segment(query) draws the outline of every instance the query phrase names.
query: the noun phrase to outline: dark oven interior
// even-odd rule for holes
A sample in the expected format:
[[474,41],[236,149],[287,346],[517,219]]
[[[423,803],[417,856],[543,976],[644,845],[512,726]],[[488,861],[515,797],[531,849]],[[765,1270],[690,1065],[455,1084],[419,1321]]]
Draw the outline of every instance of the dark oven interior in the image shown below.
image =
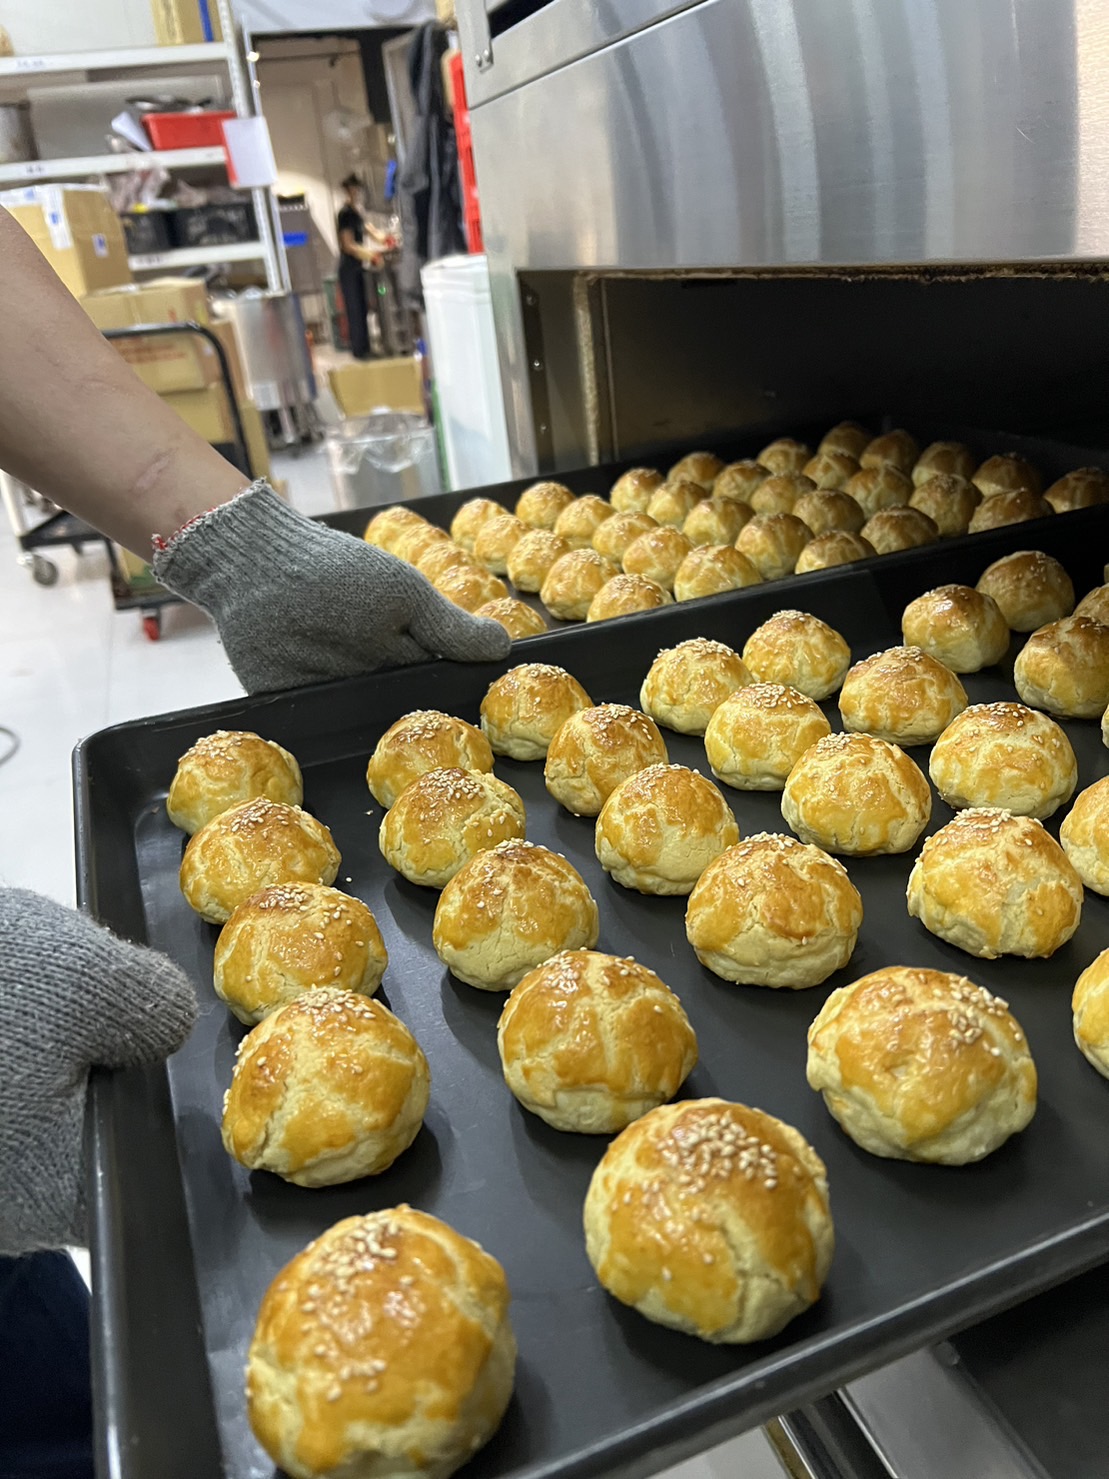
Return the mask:
[[1068,265],[1066,270],[1005,268],[973,273],[963,268],[675,274],[528,273],[521,277],[520,290],[539,463],[546,470],[647,455],[652,449],[858,417],[892,416],[919,428],[967,427],[1049,437],[1077,445],[1105,446],[1109,441],[1108,269]]

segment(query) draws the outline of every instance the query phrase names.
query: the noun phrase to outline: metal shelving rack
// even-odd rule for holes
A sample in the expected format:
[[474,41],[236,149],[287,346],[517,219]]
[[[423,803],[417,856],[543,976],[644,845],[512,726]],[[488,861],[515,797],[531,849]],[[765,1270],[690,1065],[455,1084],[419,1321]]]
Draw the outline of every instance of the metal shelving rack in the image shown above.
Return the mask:
[[[230,0],[217,0],[224,41],[196,44],[0,57],[0,90],[6,81],[70,81],[88,72],[143,73],[171,67],[221,64],[227,67],[233,108],[238,117],[253,116],[257,111],[247,62]],[[252,261],[263,262],[269,291],[289,290],[288,269],[272,191],[263,187],[250,190],[258,232],[256,241],[217,246],[182,248],[128,257],[132,272],[169,272],[202,266]],[[153,151],[25,161],[0,166],[0,186],[75,179],[160,165],[168,169],[226,166],[226,152],[220,147]],[[20,545],[19,561],[28,567],[37,583],[49,585],[57,579],[57,568],[41,551],[64,543],[79,551],[85,544],[103,541],[96,530],[67,514],[58,513],[31,527],[28,512],[38,504],[34,495],[16,480],[0,472],[0,498]]]
[[[253,116],[256,109],[230,0],[219,0],[218,7],[225,40],[207,43],[6,57],[0,58],[0,86],[7,79],[50,83],[90,72],[141,73],[172,67],[222,64],[228,69],[232,106],[239,117]],[[251,193],[258,233],[256,241],[231,245],[177,249],[129,257],[132,272],[171,271],[210,264],[257,261],[264,264],[267,285],[272,292],[288,288],[288,273],[280,234],[276,228],[272,191],[254,188]],[[80,178],[159,165],[170,170],[227,164],[223,148],[202,148],[27,161],[0,166],[0,186]]]

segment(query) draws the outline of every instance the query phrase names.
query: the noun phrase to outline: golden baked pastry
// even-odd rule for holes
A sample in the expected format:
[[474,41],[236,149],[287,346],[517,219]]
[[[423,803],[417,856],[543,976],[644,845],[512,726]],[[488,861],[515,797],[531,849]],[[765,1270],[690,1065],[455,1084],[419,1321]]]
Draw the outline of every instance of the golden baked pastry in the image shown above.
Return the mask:
[[674,597],[680,602],[704,597],[761,583],[761,577],[751,561],[732,546],[728,545],[698,545],[684,558],[674,577]]
[[845,453],[830,451],[820,451],[806,463],[802,469],[803,475],[811,479],[819,490],[842,489],[850,478],[860,470],[860,466],[856,458]]
[[1067,856],[1085,885],[1098,894],[1109,895],[1109,777],[1103,777],[1079,793],[1060,827],[1060,841]]
[[1109,501],[1109,473],[1098,467],[1082,467],[1069,472],[1051,485],[1043,495],[1057,514],[1097,505]]
[[832,993],[808,1031],[807,1078],[837,1122],[854,1142],[875,1156],[939,1165],[963,1165],[981,1160],[1030,1123],[1037,1103],[1037,1074],[1024,1033],[1007,1008],[1007,1003],[961,976],[928,969],[889,966]]
[[607,582],[598,592],[590,604],[586,617],[587,622],[597,622],[648,610],[653,610],[672,603],[672,595],[655,582],[643,576],[619,573]]
[[616,512],[645,512],[651,496],[655,490],[664,480],[662,474],[655,469],[643,468],[633,468],[622,474],[610,490],[610,501]]
[[458,545],[448,540],[434,543],[420,556],[416,568],[433,584],[447,571],[459,566],[472,568],[477,562],[472,554]]
[[1063,729],[1044,714],[1016,703],[998,702],[968,706],[945,730],[932,748],[928,772],[939,794],[952,808],[1001,808],[1017,814],[1045,820],[1071,797],[1077,784],[1078,772],[1075,754]]
[[815,491],[816,484],[801,472],[785,472],[767,477],[752,493],[748,501],[755,513],[764,514],[791,513],[798,499],[805,494]]
[[498,621],[515,641],[545,634],[548,630],[547,624],[538,612],[523,602],[512,597],[504,597],[486,603],[474,613],[477,617]]
[[932,743],[967,704],[966,690],[949,668],[918,648],[901,646],[884,650],[855,664],[849,671],[840,690],[839,709],[846,730],[865,733],[905,746]]
[[605,704],[578,711],[563,724],[549,745],[544,772],[545,785],[552,796],[575,816],[597,816],[608,797],[622,781],[647,766],[668,761],[665,743],[655,723],[647,715],[622,704]]
[[356,992],[328,986],[303,994],[266,1017],[239,1045],[232,1080],[223,1103],[222,1140],[227,1153],[250,1170],[266,1170],[304,1188],[333,1185],[384,1172],[410,1145],[420,1130],[429,1099],[430,1075],[425,1056],[408,1028],[383,1005]]
[[258,797],[222,812],[194,834],[186,848],[180,868],[180,886],[187,903],[209,923],[224,924],[236,907],[272,883],[301,882],[332,884],[342,858],[327,827],[301,808]]
[[864,734],[834,733],[819,740],[799,758],[785,783],[781,811],[787,824],[803,842],[812,843],[835,855],[866,856],[903,853],[913,847],[931,817],[932,793],[921,770],[899,746]]
[[391,807],[406,788],[426,772],[447,767],[455,767],[469,771],[492,771],[493,755],[488,740],[481,731],[465,721],[437,710],[417,710],[403,716],[387,729],[378,742],[367,766],[366,779],[371,794],[385,808]]
[[713,487],[713,498],[750,503],[752,494],[771,475],[769,470],[754,459],[741,459],[724,467],[715,480]]
[[401,533],[416,525],[428,522],[412,509],[398,505],[383,509],[372,517],[367,524],[363,536],[364,542],[391,553],[395,544]]
[[979,591],[992,597],[1001,610],[1011,631],[1030,632],[1070,614],[1074,609],[1075,592],[1069,576],[1060,562],[1039,550],[1015,552],[992,563],[983,573],[975,586]]
[[785,835],[760,833],[741,840],[707,868],[691,894],[686,913],[686,935],[700,962],[717,975],[732,982],[777,988],[800,989],[817,986],[850,961],[864,913],[861,898],[842,864],[820,849]]
[[436,908],[432,938],[437,955],[459,980],[486,991],[509,991],[537,966],[563,950],[590,949],[598,942],[599,917],[596,903],[578,871],[563,856],[526,841],[509,841],[477,854],[446,884]]
[[518,541],[528,532],[528,526],[515,516],[506,511],[484,521],[477,533],[473,548],[474,557],[488,570],[499,575],[506,574],[508,557]]
[[956,673],[970,673],[999,662],[1008,651],[1010,636],[1005,618],[993,598],[969,586],[953,584],[935,588],[909,603],[902,616],[902,636],[907,646],[920,648]]
[[863,450],[859,457],[860,467],[866,469],[889,465],[908,475],[920,457],[920,449],[914,438],[905,429],[896,429],[873,438]]
[[592,546],[597,553],[618,564],[622,564],[627,548],[639,535],[657,527],[656,521],[645,512],[616,513],[601,523],[594,534]]
[[919,919],[931,933],[974,956],[992,958],[1007,954],[1030,958],[1050,956],[1074,934],[1080,921],[1083,896],[1082,882],[1061,847],[1037,820],[992,808],[975,808],[963,811],[926,841],[910,875],[907,892],[909,914]]
[[917,484],[908,505],[931,519],[936,525],[940,538],[954,537],[968,532],[972,516],[981,501],[980,491],[968,480],[953,474],[937,474]]
[[648,895],[687,895],[710,862],[739,840],[739,827],[721,792],[699,773],[682,766],[660,764],[647,767],[621,783],[609,796],[598,817],[595,833],[595,852],[601,866],[622,886]]
[[1038,494],[1026,489],[1019,489],[1014,491],[985,496],[974,512],[968,527],[968,532],[975,533],[1037,519],[1053,514],[1052,506]]
[[718,475],[724,468],[724,462],[716,455],[706,451],[693,451],[683,457],[671,467],[667,475],[667,482],[674,483],[689,481],[696,483],[706,492],[711,491]]
[[520,761],[544,759],[551,741],[564,722],[575,713],[592,706],[592,700],[579,681],[561,667],[542,663],[526,663],[511,669],[493,682],[481,703],[481,728],[494,751]]
[[673,590],[676,573],[685,558],[693,548],[691,541],[678,529],[668,526],[660,526],[637,537],[626,549],[623,562],[625,573],[645,576],[669,591]]
[[815,616],[792,609],[779,612],[757,628],[748,639],[743,650],[743,660],[756,682],[785,684],[818,701],[828,697],[839,688],[851,664],[850,648],[839,632]]
[[404,527],[394,539],[392,554],[414,566],[433,548],[440,544],[449,545],[451,541],[447,533],[441,529],[426,522]]
[[835,567],[872,557],[877,553],[871,544],[861,535],[843,531],[832,531],[813,538],[802,551],[795,567],[795,573],[799,575]]
[[248,1356],[246,1395],[250,1427],[267,1454],[292,1479],[318,1479],[322,1476],[404,1475],[411,1479],[446,1479],[484,1445],[497,1429],[513,1392],[516,1346],[508,1316],[509,1292],[501,1265],[477,1245],[434,1217],[403,1206],[340,1220],[282,1269],[263,1297]]
[[895,465],[887,463],[862,470],[849,479],[843,490],[859,504],[868,520],[884,509],[908,505],[913,489],[911,479]]
[[620,572],[617,565],[599,555],[589,547],[570,551],[558,559],[550,568],[540,590],[540,599],[552,615],[561,620],[582,620],[587,616],[592,600],[605,584]]
[[549,530],[533,530],[521,539],[510,552],[507,562],[507,575],[517,589],[529,593],[538,593],[549,571],[559,558],[570,552],[570,544]]
[[972,480],[982,493],[984,499],[1020,490],[1027,490],[1036,494],[1041,493],[1042,483],[1039,472],[1024,458],[1016,454],[993,455],[978,467],[971,476]]
[[935,542],[939,538],[938,528],[934,521],[919,510],[908,506],[885,507],[868,519],[861,532],[879,555],[923,546]]
[[793,573],[800,554],[812,537],[808,527],[792,513],[758,514],[746,524],[736,541],[736,548],[750,559],[765,581],[782,578]]
[[1030,636],[1015,661],[1013,677],[1018,694],[1025,703],[1065,717],[1099,718],[1109,706],[1109,628],[1087,617],[1074,615],[1044,626]]
[[703,735],[716,708],[732,693],[752,681],[751,675],[737,653],[725,644],[708,638],[693,638],[659,652],[641,687],[640,703],[644,711],[660,724],[682,733]]
[[541,481],[531,486],[520,495],[515,506],[515,515],[532,528],[540,528],[552,530],[561,512],[573,502],[575,495],[562,484],[552,481]]
[[600,1282],[609,1293],[654,1322],[717,1344],[743,1344],[772,1337],[817,1300],[833,1257],[834,1236],[824,1164],[799,1132],[769,1114],[715,1098],[661,1106],[638,1120],[612,1142],[593,1175],[585,1202],[586,1252]]
[[442,573],[434,583],[434,588],[449,601],[472,614],[490,601],[506,597],[509,593],[505,583],[491,572],[477,565],[472,566],[456,565]]
[[757,455],[757,461],[775,475],[785,473],[800,473],[813,454],[807,445],[791,438],[781,437],[767,444]]
[[522,1106],[559,1131],[612,1135],[675,1095],[696,1064],[698,1055],[696,1036],[677,997],[654,972],[635,961],[584,949],[562,952],[525,976],[507,1001],[498,1026],[498,1047],[506,1084]]
[[681,529],[690,512],[707,497],[706,490],[698,483],[687,481],[668,481],[659,486],[650,499],[646,512],[659,524]]
[[937,441],[929,444],[923,451],[911,470],[911,477],[914,487],[919,487],[937,476],[954,476],[964,481],[970,481],[978,464],[975,456],[965,444],[955,441]]
[[166,810],[171,823],[191,835],[228,808],[259,796],[295,807],[303,802],[303,786],[300,768],[294,756],[281,745],[250,732],[220,730],[198,739],[181,757],[168,792]]
[[446,767],[423,774],[404,791],[384,817],[379,832],[379,847],[386,861],[412,884],[442,889],[474,855],[505,840],[524,838],[526,823],[525,806],[516,791],[493,774]]
[[567,541],[571,549],[592,548],[594,535],[604,522],[612,518],[616,511],[609,502],[593,493],[578,498],[560,513],[554,527],[554,533]]
[[705,734],[706,754],[713,774],[729,786],[743,790],[781,790],[794,766],[808,749],[831,731],[828,721],[816,702],[792,688],[774,683],[756,683],[740,688],[724,700],[711,716]]
[[464,549],[472,552],[477,534],[487,519],[509,512],[503,505],[485,497],[476,497],[468,500],[461,505],[452,519],[449,532],[453,541]]
[[290,883],[268,886],[236,907],[219,935],[213,961],[213,988],[239,1020],[251,1026],[307,991],[326,986],[371,996],[377,991],[388,963],[388,955],[372,911],[360,900],[318,883]]
[[873,439],[873,434],[858,424],[850,421],[845,421],[833,426],[824,436],[818,446],[818,452],[835,452],[845,454],[857,461],[861,454]]
[[1094,1068],[1109,1079],[1109,949],[1102,952],[1077,979],[1072,998],[1073,1032],[1076,1045]]
[[682,531],[694,546],[709,545],[733,545],[740,531],[753,515],[753,511],[748,504],[737,500],[720,499],[714,496],[703,500],[692,508],[682,526]]
[[1109,625],[1109,586],[1104,584],[1089,591],[1078,603],[1074,610],[1074,615],[1087,617],[1104,625]]
[[859,504],[847,493],[831,489],[818,489],[800,496],[791,511],[806,524],[814,536],[841,530],[857,534],[865,522],[865,516]]

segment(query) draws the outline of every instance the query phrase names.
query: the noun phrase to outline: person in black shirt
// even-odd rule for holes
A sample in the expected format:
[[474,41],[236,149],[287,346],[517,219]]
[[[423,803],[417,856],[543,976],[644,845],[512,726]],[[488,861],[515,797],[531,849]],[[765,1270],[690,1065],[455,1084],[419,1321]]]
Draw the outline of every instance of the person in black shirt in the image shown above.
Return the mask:
[[387,237],[364,220],[361,208],[363,187],[361,179],[352,173],[341,182],[347,201],[337,215],[337,231],[340,249],[338,277],[347,319],[351,351],[356,359],[365,360],[371,357],[367,321],[368,309],[365,276],[365,265],[380,266],[381,256],[363,243],[367,234],[379,245],[387,244]]

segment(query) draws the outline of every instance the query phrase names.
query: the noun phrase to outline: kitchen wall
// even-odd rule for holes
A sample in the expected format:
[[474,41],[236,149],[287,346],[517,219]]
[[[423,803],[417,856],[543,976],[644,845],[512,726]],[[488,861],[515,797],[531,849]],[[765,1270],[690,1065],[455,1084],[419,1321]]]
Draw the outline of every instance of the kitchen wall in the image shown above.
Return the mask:
[[283,194],[305,193],[315,220],[333,253],[337,251],[335,215],[342,201],[338,182],[353,170],[381,188],[386,154],[384,121],[358,133],[349,145],[336,135],[336,114],[366,119],[368,108],[357,42],[336,39],[287,38],[260,42],[257,69],[260,104],[268,120],[278,169],[278,191]]

